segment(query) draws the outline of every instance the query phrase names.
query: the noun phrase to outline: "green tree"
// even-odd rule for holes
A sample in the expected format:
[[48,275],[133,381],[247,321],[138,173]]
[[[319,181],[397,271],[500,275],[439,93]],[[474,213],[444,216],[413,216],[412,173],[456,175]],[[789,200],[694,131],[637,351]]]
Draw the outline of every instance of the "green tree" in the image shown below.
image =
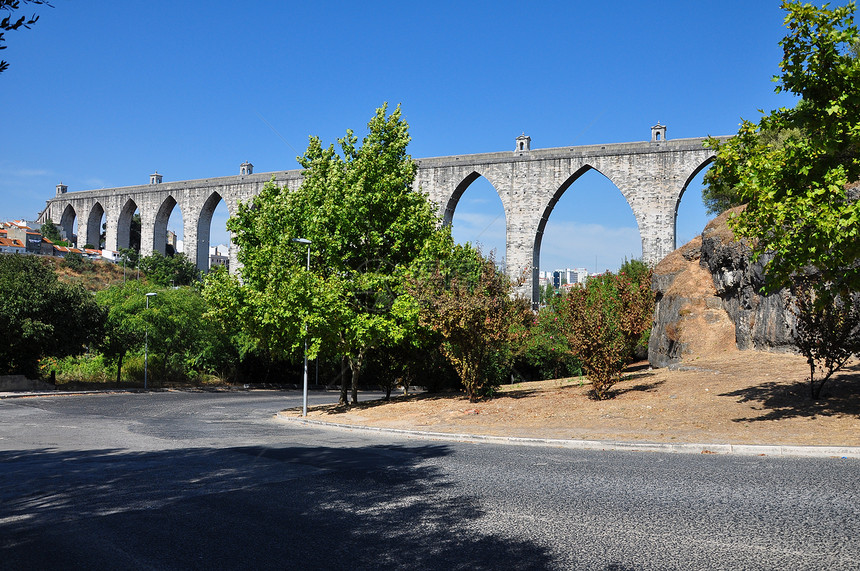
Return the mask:
[[123,362],[128,353],[134,353],[143,347],[146,326],[143,315],[145,308],[145,295],[147,291],[139,281],[130,281],[122,284],[109,287],[96,293],[96,299],[107,313],[104,335],[97,343],[97,347],[108,361],[116,364],[117,370],[116,383],[121,383]]
[[129,241],[129,248],[138,252],[141,250],[142,222],[140,213],[135,212],[130,222]]
[[157,295],[150,299],[150,310],[144,315],[149,328],[149,348],[153,355],[158,357],[159,367],[154,368],[156,380],[171,381],[186,381],[196,373],[211,372],[225,368],[225,362],[235,358],[236,351],[231,348],[226,334],[217,322],[207,315],[209,306],[201,294],[190,287],[155,289]]
[[201,273],[194,263],[190,261],[184,253],[180,253],[173,256],[165,256],[156,252],[151,255],[140,259],[137,264],[141,271],[155,284],[161,287],[190,285],[200,279]]
[[61,243],[62,238],[58,228],[56,226],[51,220],[47,220],[41,227],[41,233],[44,238],[46,238],[55,244]]
[[140,256],[138,251],[134,249],[130,248],[121,248],[118,253],[119,253],[119,262],[123,264],[124,267],[133,269],[136,268],[140,260]]
[[572,351],[565,331],[564,294],[554,294],[538,312],[532,323],[524,324],[520,342],[516,347],[515,374],[526,380],[539,380],[563,378],[582,375],[581,364]]
[[[724,165],[729,158],[729,156],[718,154],[714,161],[717,168],[710,169],[705,175],[702,196],[707,213],[713,215],[718,215],[729,209],[746,203],[737,185],[738,181],[734,178],[725,176],[725,170]],[[795,137],[800,135],[799,129],[789,129],[779,130],[761,129],[756,136],[756,143],[763,145],[780,149],[790,137]]]
[[[304,170],[302,186],[292,191],[269,182],[254,200],[240,206],[236,215],[227,222],[239,248],[241,281],[218,271],[207,278],[204,293],[222,319],[239,319],[246,331],[274,356],[300,355],[306,337],[309,342],[309,355],[312,359],[323,345],[348,359],[352,381],[352,402],[357,401],[357,388],[367,350],[396,343],[417,323],[417,309],[403,288],[403,274],[436,230],[437,218],[425,196],[412,189],[416,166],[405,150],[410,139],[399,106],[389,115],[385,105],[375,112],[361,145],[351,129],[339,142],[339,154],[333,144],[324,149],[318,137],[312,137],[304,155],[298,159]],[[293,242],[297,237],[311,240],[311,272],[306,271],[306,246]],[[346,383],[342,384],[341,403],[347,402]]]
[[38,362],[41,357],[61,357],[83,353],[88,345],[100,337],[105,317],[104,312],[89,293],[81,285],[69,285],[58,281],[53,269],[45,264],[43,260],[33,256],[3,255],[0,259],[0,290],[3,294],[0,298],[0,334],[4,341],[0,346],[0,374],[23,374],[35,378],[38,374]]
[[[150,370],[155,381],[186,381],[201,373],[221,372],[234,367],[238,359],[238,354],[229,337],[217,321],[207,316],[209,305],[199,292],[190,287],[150,287],[136,280],[102,290],[96,294],[97,300],[108,312],[105,334],[97,346],[105,358],[117,365],[117,384],[121,380],[123,362],[126,356],[143,352],[147,330],[149,353],[154,359]],[[150,300],[148,311],[145,294],[156,293]]]
[[[23,16],[13,17],[12,13],[20,8],[21,1],[32,4],[39,5],[51,5],[47,0],[0,0],[0,10],[11,13],[0,20],[0,50],[6,49],[5,40],[5,31],[13,31],[23,27],[27,29],[38,21],[39,16],[35,14],[29,17]],[[7,61],[0,61],[0,73],[6,70],[9,65]]]
[[556,297],[558,293],[555,289],[552,283],[550,281],[544,288],[540,288],[540,305],[546,305],[551,303],[552,299]]
[[[776,92],[786,91],[802,98],[794,108],[780,108],[761,118],[757,125],[744,120],[737,136],[722,144],[712,138],[709,143],[718,153],[708,178],[711,186],[734,187],[746,208],[731,221],[737,234],[751,239],[756,258],[766,254],[769,258],[766,267],[769,288],[774,289],[788,285],[795,273],[806,267],[814,267],[821,275],[821,282],[854,291],[860,288],[858,261],[860,254],[860,202],[845,189],[860,178],[860,62],[852,52],[860,36],[853,20],[854,3],[830,9],[827,5],[821,8],[795,1],[784,1],[782,6],[787,12],[785,23],[789,33],[780,42],[784,52]],[[764,132],[785,133],[781,144],[775,144],[760,135]]]

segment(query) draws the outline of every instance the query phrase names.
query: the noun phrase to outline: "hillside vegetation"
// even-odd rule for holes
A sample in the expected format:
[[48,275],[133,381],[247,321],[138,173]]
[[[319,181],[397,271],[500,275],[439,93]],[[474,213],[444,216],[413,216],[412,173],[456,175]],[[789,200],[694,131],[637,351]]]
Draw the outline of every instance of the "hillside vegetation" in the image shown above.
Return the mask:
[[138,275],[137,270],[123,268],[123,266],[106,261],[98,261],[82,260],[80,264],[69,264],[64,258],[44,257],[45,263],[51,266],[61,282],[71,284],[79,284],[91,292],[99,291],[116,284],[120,284],[127,279],[136,279]]

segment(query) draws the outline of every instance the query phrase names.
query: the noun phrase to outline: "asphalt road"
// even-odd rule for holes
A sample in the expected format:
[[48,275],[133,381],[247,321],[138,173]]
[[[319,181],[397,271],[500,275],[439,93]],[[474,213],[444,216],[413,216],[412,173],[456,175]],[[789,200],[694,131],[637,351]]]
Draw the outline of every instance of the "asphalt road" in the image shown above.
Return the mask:
[[[154,393],[21,398],[0,400],[0,568],[8,569],[860,569],[860,460],[753,457],[588,451],[420,440],[391,435],[300,426],[275,419],[277,410],[301,405],[301,393],[260,391],[233,393]],[[311,403],[338,396],[311,394]]]

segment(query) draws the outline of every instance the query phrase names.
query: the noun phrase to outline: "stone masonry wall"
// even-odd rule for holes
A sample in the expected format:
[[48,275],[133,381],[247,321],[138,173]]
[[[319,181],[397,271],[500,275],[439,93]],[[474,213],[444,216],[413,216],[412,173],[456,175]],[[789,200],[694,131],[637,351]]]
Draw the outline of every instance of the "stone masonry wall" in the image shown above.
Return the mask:
[[[681,195],[691,179],[710,162],[713,153],[702,146],[702,138],[555,148],[419,159],[415,185],[438,205],[440,215],[449,224],[460,196],[479,175],[487,178],[499,194],[506,214],[506,268],[511,277],[525,279],[519,290],[522,295],[537,299],[537,273],[540,266],[540,246],[544,228],[556,202],[577,178],[590,169],[597,169],[616,185],[629,203],[639,227],[644,261],[655,263],[675,249],[675,215]],[[103,214],[106,221],[106,248],[114,251],[128,246],[130,221],[136,208],[140,210],[142,225],[141,255],[163,251],[166,225],[172,211],[178,206],[183,215],[185,252],[202,270],[208,267],[209,230],[212,213],[222,198],[233,215],[240,201],[247,201],[260,192],[264,184],[274,177],[277,184],[295,188],[301,183],[302,171],[294,170],[74,192],[64,192],[49,200],[41,220],[51,219],[71,234],[73,221],[77,220],[78,244],[96,243],[101,230],[99,226]],[[236,268],[236,251],[230,251],[231,268]]]

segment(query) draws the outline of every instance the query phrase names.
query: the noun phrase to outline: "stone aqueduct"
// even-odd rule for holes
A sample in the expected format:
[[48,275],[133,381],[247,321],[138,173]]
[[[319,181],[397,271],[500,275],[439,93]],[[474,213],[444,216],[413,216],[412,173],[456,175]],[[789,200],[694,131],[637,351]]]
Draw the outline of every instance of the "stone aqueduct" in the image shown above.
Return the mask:
[[[541,240],[548,218],[563,193],[583,174],[593,168],[611,180],[625,197],[638,223],[644,261],[655,263],[675,249],[675,226],[678,204],[689,182],[713,159],[713,151],[703,147],[703,138],[666,140],[665,127],[659,124],[651,128],[651,141],[642,142],[532,149],[529,136],[517,137],[515,151],[416,159],[418,165],[415,186],[429,195],[446,223],[451,223],[458,200],[471,183],[482,175],[496,188],[506,215],[506,266],[511,277],[527,276],[523,292],[537,299]],[[99,243],[103,215],[106,222],[105,248],[111,250],[128,247],[132,215],[139,209],[141,220],[141,256],[165,251],[167,223],[173,210],[178,204],[183,216],[185,254],[202,269],[208,268],[209,234],[213,211],[223,199],[231,216],[241,203],[252,199],[273,177],[277,184],[295,190],[303,178],[300,170],[253,174],[251,165],[245,162],[236,176],[163,183],[160,174],[151,175],[149,185],[69,192],[64,185],[58,185],[56,196],[48,201],[39,221],[50,219],[71,235],[76,220],[79,245]],[[237,268],[235,247],[230,249],[231,268]]]

